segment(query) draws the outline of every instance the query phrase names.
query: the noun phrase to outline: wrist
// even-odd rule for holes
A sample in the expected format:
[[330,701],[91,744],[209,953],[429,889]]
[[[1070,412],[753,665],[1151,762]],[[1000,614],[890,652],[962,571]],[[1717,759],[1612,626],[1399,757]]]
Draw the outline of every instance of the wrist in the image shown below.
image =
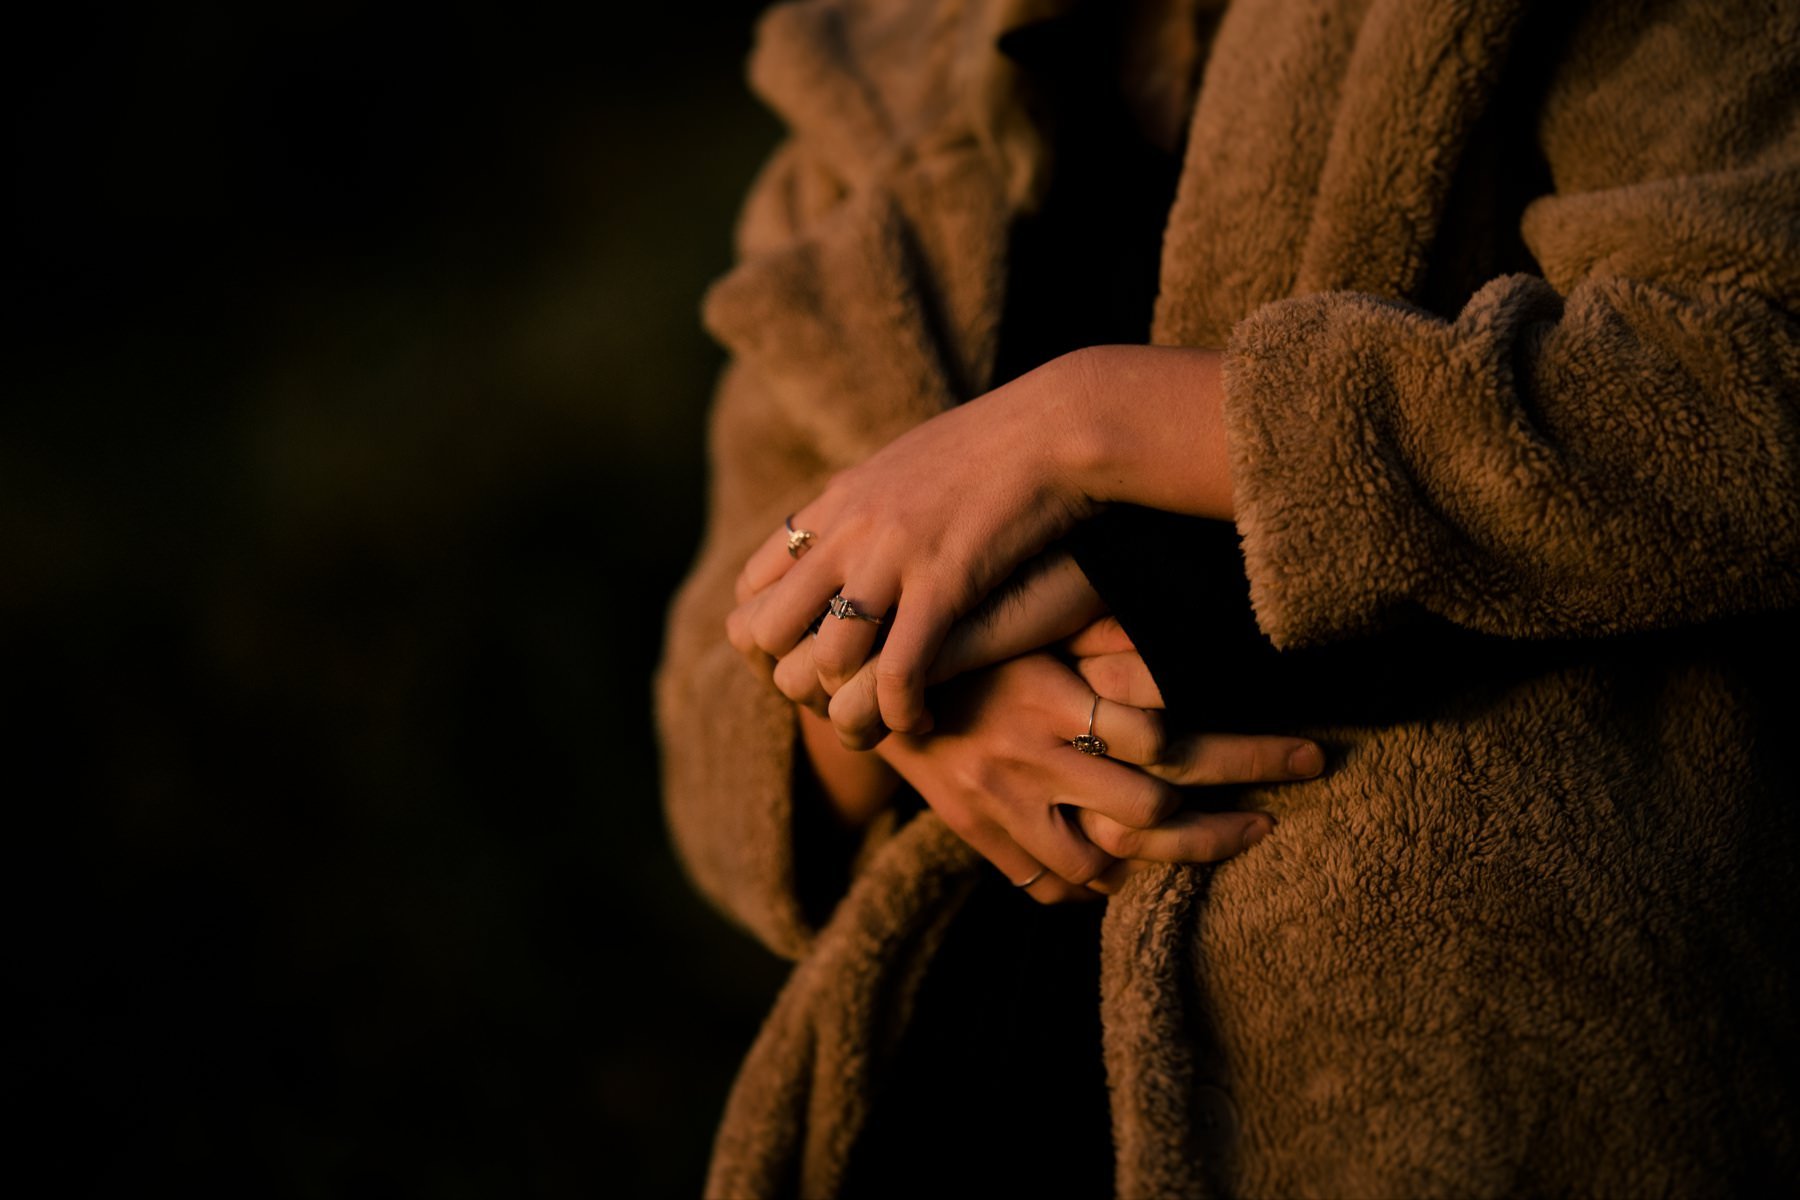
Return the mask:
[[1228,451],[1224,431],[1222,353],[1205,349],[1147,346],[1105,345],[1076,350],[1054,361],[1063,408],[1052,425],[1060,434],[1052,439],[1053,467],[1089,508],[1110,503],[1128,503],[1191,515],[1230,520],[1234,516]]

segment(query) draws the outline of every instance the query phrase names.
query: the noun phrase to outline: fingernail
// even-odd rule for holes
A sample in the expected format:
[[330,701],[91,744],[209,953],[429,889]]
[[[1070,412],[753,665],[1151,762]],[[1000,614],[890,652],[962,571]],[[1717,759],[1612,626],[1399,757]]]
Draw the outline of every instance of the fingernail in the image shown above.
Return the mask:
[[1258,821],[1247,827],[1242,835],[1241,849],[1246,850],[1254,846],[1268,836],[1272,830],[1272,826],[1266,822]]
[[1315,744],[1307,743],[1292,751],[1287,760],[1287,767],[1292,776],[1309,777],[1317,774],[1323,769],[1324,761],[1322,751]]

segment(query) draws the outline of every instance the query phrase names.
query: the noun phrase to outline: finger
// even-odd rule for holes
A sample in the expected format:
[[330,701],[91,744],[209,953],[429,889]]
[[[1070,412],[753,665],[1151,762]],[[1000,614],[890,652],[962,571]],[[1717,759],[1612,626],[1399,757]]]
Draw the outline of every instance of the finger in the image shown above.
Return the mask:
[[877,662],[876,679],[881,719],[889,729],[906,732],[922,732],[927,718],[923,697],[927,671],[957,614],[933,594],[917,587],[903,591],[892,617],[892,625]]
[[776,663],[773,673],[773,681],[778,690],[789,699],[822,716],[826,714],[830,698],[821,685],[818,673],[813,661],[812,649],[816,638],[803,638],[796,647]]
[[1152,868],[1157,864],[1144,860],[1119,860],[1095,881],[1087,885],[1090,889],[1098,890],[1108,895],[1116,893],[1126,882],[1132,876]]
[[741,606],[727,615],[726,628],[728,640],[755,672],[767,679],[775,660],[762,651],[749,632],[749,610]]
[[1115,617],[1105,616],[1072,635],[1065,644],[1066,651],[1075,657],[1084,657],[1134,651],[1135,647]]
[[[1160,762],[1164,754],[1163,724],[1160,715],[1132,705],[1117,703],[1096,692],[1087,690],[1064,670],[1059,677],[1067,683],[1064,693],[1058,696],[1058,706],[1065,711],[1062,728],[1068,731],[1062,738],[1079,750],[1084,743],[1091,747],[1086,753],[1141,765]],[[1086,742],[1089,736],[1099,739],[1098,744]]]
[[939,814],[958,836],[985,858],[1012,884],[1034,900],[1047,904],[1096,898],[1096,894],[1088,889],[1071,884],[1049,871],[998,825],[966,813],[954,814],[938,809]]
[[1077,810],[1077,820],[1084,834],[1097,846],[1118,858],[1177,863],[1217,863],[1253,846],[1274,831],[1275,819],[1268,813],[1182,811],[1150,829],[1129,827],[1093,810]]
[[876,672],[879,658],[862,668],[830,697],[827,712],[843,745],[852,750],[867,750],[878,744],[889,731],[881,720],[877,691]]
[[867,662],[898,591],[897,585],[891,583],[883,585],[866,584],[845,587],[837,594],[844,597],[844,616],[835,611],[826,618],[813,641],[813,658],[821,681],[828,692],[835,692]]
[[1151,827],[1168,818],[1179,808],[1180,797],[1173,786],[1141,770],[1110,759],[1087,756],[1064,744],[1050,748],[1047,753],[1061,756],[1052,760],[1055,771],[1053,788],[1057,802],[1104,814],[1115,822],[1134,827]]
[[1053,874],[1046,874],[1021,891],[1032,899],[1042,904],[1049,905],[1067,903],[1093,902],[1111,894],[1116,888],[1091,885],[1082,888],[1069,884]]
[[[1095,900],[1099,893],[1067,882],[1053,872],[1043,872],[1044,865],[997,823],[961,800],[938,797],[922,792],[926,801],[952,831],[991,863],[1013,885],[1028,884],[1022,890],[1034,900],[1046,904],[1074,900]],[[917,739],[901,736],[897,740],[888,760],[904,774],[910,776],[906,760],[916,755],[921,744]]]
[[1135,650],[1078,658],[1075,665],[1077,671],[1094,691],[1108,700],[1142,709],[1161,709],[1165,707],[1160,690],[1140,655]]
[[809,558],[795,566],[778,584],[759,593],[743,607],[749,610],[749,631],[757,646],[776,658],[786,655],[813,626],[838,590],[838,567],[822,557]]
[[1033,803],[1010,807],[1002,820],[1004,829],[1023,849],[1057,876],[1071,884],[1083,886],[1100,879],[1113,864],[1114,858],[1088,839],[1077,824],[1074,814],[1083,810],[1068,805]]
[[929,672],[929,682],[936,683],[1062,640],[1089,622],[1101,611],[1102,601],[1072,557],[1062,552],[1029,564],[951,629]]
[[[750,595],[754,595],[781,579],[797,562],[819,544],[819,534],[805,526],[802,512],[791,515],[767,537],[750,556],[740,576],[740,581]],[[787,523],[792,524],[796,531],[814,533],[799,546],[794,554],[789,552],[790,536]]]
[[1159,714],[1126,704],[1119,704],[1101,696],[1090,699],[1092,714],[1092,734],[1101,740],[1104,756],[1123,762],[1146,766],[1161,761],[1165,748],[1164,728]]
[[1316,776],[1324,769],[1324,755],[1316,743],[1292,737],[1205,733],[1187,736],[1168,747],[1162,762],[1147,768],[1155,775],[1179,786],[1199,786],[1239,783],[1292,781]]

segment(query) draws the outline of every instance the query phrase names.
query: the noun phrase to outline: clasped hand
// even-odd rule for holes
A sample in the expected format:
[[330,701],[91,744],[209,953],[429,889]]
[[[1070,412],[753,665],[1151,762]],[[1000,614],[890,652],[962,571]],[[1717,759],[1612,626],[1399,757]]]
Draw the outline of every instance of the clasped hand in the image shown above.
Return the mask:
[[[1162,697],[1144,662],[1115,620],[1099,616],[1102,602],[1069,557],[1054,554],[955,628],[931,670],[938,721],[929,734],[886,734],[872,753],[908,782],[955,832],[1034,898],[1046,903],[1110,894],[1130,871],[1148,862],[1217,862],[1253,844],[1271,831],[1274,819],[1267,813],[1185,809],[1183,790],[1212,785],[1286,781],[1316,774],[1323,762],[1317,746],[1296,737],[1205,734],[1169,741],[1161,717]],[[872,721],[879,656],[831,695],[823,689],[812,657],[817,638],[805,638],[769,672],[776,686],[814,720],[849,709]],[[821,754],[867,760],[872,755],[829,740],[813,749],[816,768]],[[1105,743],[1105,757],[1084,755],[1071,743],[1090,730]],[[833,796],[841,812],[869,812],[871,796]],[[879,780],[862,773],[865,788],[880,792]]]
[[[1265,813],[1183,811],[1178,787],[1291,780],[1318,773],[1319,748],[1298,738],[1207,735],[1170,746],[1164,737],[1155,682],[1115,623],[1096,624],[1101,600],[1067,556],[1030,560],[1107,500],[1131,500],[1204,515],[1229,515],[1229,483],[1216,434],[1217,355],[1205,351],[1113,346],[1062,358],[915,428],[833,482],[754,552],[740,577],[727,631],[734,646],[806,712],[828,716],[847,754],[870,749],[917,790],[951,827],[1011,879],[1045,902],[1111,891],[1134,861],[1218,861],[1266,835],[1274,819]],[[1170,430],[1209,450],[1176,464],[1151,462],[1141,448],[1168,442]],[[1070,744],[1090,722],[1107,745],[1107,757],[1088,757]],[[933,684],[939,712],[925,711],[925,688]],[[1062,641],[1074,665],[1044,651]],[[1111,485],[1133,478],[1141,494]]]
[[[822,495],[790,518],[794,528],[817,534],[796,557],[788,529],[778,529],[749,560],[738,582],[738,606],[727,623],[732,642],[744,653],[783,658],[815,627],[811,659],[825,692],[836,693],[869,658],[880,634],[882,651],[874,680],[880,721],[887,729],[918,733],[930,727],[922,699],[930,667],[952,625],[1016,569],[1094,508],[1063,471],[1042,426],[1055,415],[1041,412],[1032,420],[1026,400],[1055,408],[1066,392],[1053,388],[1020,388],[1021,380],[926,422],[831,481]],[[840,595],[854,607],[822,617]],[[838,721],[840,731],[857,738],[869,731]]]

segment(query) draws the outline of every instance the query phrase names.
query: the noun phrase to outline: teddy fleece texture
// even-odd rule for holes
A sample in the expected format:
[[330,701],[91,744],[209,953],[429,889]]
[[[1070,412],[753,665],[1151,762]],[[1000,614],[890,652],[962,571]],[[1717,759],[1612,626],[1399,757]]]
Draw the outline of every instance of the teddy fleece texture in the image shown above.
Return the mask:
[[[1800,847],[1791,612],[1800,592],[1800,8],[1695,0],[1537,4],[1459,0],[1234,0],[1222,15],[1196,12],[1198,92],[1165,241],[1154,341],[1226,349],[1228,430],[1243,562],[1259,631],[1278,650],[1357,645],[1395,628],[1434,624],[1557,652],[1507,672],[1485,655],[1432,711],[1389,720],[1295,727],[1330,748],[1323,777],[1242,797],[1280,818],[1272,837],[1217,869],[1166,866],[1139,875],[1108,903],[1101,948],[1101,1007],[1121,1196],[1735,1194],[1795,1178],[1800,1038],[1791,939]],[[658,689],[671,831],[698,887],[795,968],[727,1103],[707,1194],[832,1196],[932,950],[982,863],[929,813],[870,831],[843,899],[815,922],[795,885],[792,707],[748,672],[723,637],[736,572],[752,549],[839,470],[987,384],[1003,298],[1008,229],[1055,169],[1054,151],[996,37],[1058,13],[1055,0],[816,0],[776,7],[762,20],[749,78],[791,129],[746,201],[735,268],[706,297],[705,322],[731,353],[713,415],[711,516],[699,560],[676,600]]]

